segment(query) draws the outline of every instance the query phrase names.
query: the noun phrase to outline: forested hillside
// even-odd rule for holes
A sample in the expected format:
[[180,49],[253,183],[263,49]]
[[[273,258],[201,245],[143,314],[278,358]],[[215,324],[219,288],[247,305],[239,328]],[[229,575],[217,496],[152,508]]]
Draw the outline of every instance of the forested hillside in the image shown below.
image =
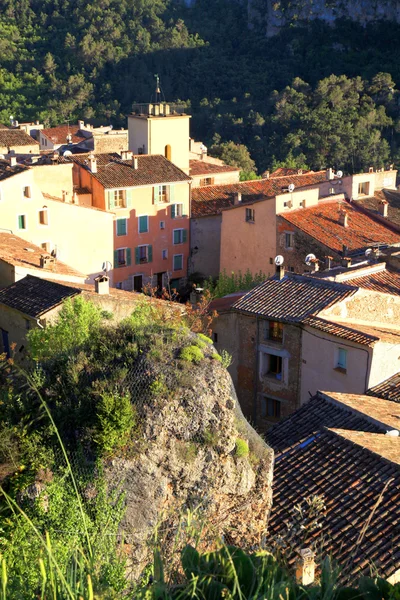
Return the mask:
[[52,124],[83,118],[124,127],[132,102],[149,101],[154,87],[154,73],[159,73],[166,100],[185,100],[192,114],[192,134],[209,145],[231,140],[246,145],[259,171],[280,164],[317,169],[329,165],[349,172],[398,160],[400,139],[400,97],[396,87],[400,80],[399,24],[384,22],[363,26],[349,21],[338,21],[334,27],[315,21],[306,28],[290,27],[274,38],[266,39],[261,29],[248,29],[246,3],[241,0],[198,0],[190,9],[179,0],[0,0],[0,121],[7,122],[11,114],[20,121],[37,119]]

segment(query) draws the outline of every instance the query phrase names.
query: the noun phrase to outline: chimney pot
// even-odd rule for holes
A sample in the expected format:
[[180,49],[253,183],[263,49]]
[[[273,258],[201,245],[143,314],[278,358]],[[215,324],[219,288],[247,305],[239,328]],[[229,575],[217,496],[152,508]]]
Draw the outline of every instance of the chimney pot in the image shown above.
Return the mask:
[[235,192],[234,195],[234,205],[237,205],[241,203],[242,201],[242,196],[241,192]]
[[94,155],[90,153],[89,158],[89,166],[90,170],[93,174],[97,173],[97,161]]
[[95,278],[95,292],[100,295],[108,295],[109,293],[109,277],[106,275],[99,275],[99,276]]
[[374,168],[372,167],[373,166],[369,167],[369,173],[373,173],[374,172]]
[[334,172],[332,168],[328,168],[327,170],[326,168],[326,178],[327,180],[331,180],[334,179]]
[[314,582],[315,574],[315,555],[313,551],[309,548],[305,548],[300,550],[299,556],[296,561],[296,581],[301,585],[309,585]]
[[83,120],[78,120],[78,129],[80,130],[84,129],[85,125]]
[[276,268],[276,275],[279,280],[281,280],[284,278],[285,274],[285,269],[283,265],[278,265]]
[[11,167],[15,167],[17,164],[17,157],[15,156],[10,156],[10,165]]
[[331,263],[333,259],[333,257],[328,255],[326,256],[325,256],[327,264],[327,270],[330,270],[331,268]]
[[352,259],[349,257],[343,257],[341,261],[342,266],[346,268],[350,268],[350,267],[352,263]]
[[132,160],[132,165],[133,169],[137,170],[138,168],[138,157],[134,156]]
[[269,179],[270,177],[270,171],[268,170],[264,172],[263,177],[265,179]]
[[388,207],[389,203],[385,200],[381,200],[379,204],[379,214],[384,217],[386,218],[388,215]]
[[348,221],[348,213],[344,210],[340,210],[339,213],[339,222],[343,227],[347,227],[349,226]]

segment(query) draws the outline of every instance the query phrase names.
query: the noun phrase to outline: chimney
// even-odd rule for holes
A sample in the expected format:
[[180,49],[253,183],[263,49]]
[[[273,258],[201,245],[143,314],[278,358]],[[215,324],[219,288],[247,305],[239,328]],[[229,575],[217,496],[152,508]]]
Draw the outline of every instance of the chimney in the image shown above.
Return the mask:
[[132,168],[136,170],[138,169],[138,157],[134,156],[133,155],[132,164]]
[[328,255],[326,256],[325,256],[327,264],[327,270],[330,270],[331,268],[331,263],[333,259],[333,257]]
[[263,179],[269,179],[270,177],[270,171],[268,170],[264,172],[262,176]]
[[346,268],[350,268],[350,267],[352,263],[352,259],[349,257],[343,257],[341,261],[341,265]]
[[328,181],[334,179],[334,173],[333,169],[329,168],[327,169],[326,170],[326,178]]
[[55,263],[55,259],[54,257],[49,255],[50,254],[41,254],[40,259],[40,268],[44,268],[42,269],[48,268],[51,266],[50,265]]
[[120,152],[122,160],[132,160],[133,156],[133,151],[123,150]]
[[285,269],[283,265],[277,265],[276,270],[276,275],[277,279],[281,280],[284,278],[285,274]]
[[62,190],[62,198],[63,202],[68,203],[69,200],[68,193],[66,190]]
[[386,218],[388,215],[388,207],[389,203],[385,200],[381,200],[379,203],[379,209],[378,207],[379,213],[380,215]]
[[369,166],[369,173],[373,173],[374,171],[374,169],[372,165],[370,168]]
[[348,249],[347,245],[343,244],[342,247],[342,255],[343,257],[347,256]]
[[242,196],[241,192],[234,192],[234,205],[237,205],[241,203],[242,201]]
[[298,169],[297,172],[298,175],[302,175],[303,174],[303,170],[302,169]]
[[309,548],[301,549],[298,557],[296,561],[296,582],[303,586],[312,584],[314,582],[315,574],[315,555],[313,551]]
[[10,156],[10,165],[11,167],[15,167],[17,164],[17,158],[14,154],[13,156]]
[[100,295],[109,295],[109,277],[106,275],[99,275],[99,276],[95,278],[95,292]]
[[348,213],[344,210],[340,210],[339,213],[339,222],[343,227],[347,227],[349,226],[348,221]]
[[78,120],[78,129],[80,130],[84,129],[85,125],[83,120]]
[[89,158],[89,166],[90,170],[93,174],[97,173],[97,161],[94,155],[90,153]]
[[312,272],[315,273],[319,271],[319,260],[316,258],[311,260]]

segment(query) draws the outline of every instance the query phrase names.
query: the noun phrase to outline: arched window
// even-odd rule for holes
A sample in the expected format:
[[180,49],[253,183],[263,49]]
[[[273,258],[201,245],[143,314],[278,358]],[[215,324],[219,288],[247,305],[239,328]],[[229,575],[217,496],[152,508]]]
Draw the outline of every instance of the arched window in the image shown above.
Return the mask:
[[165,156],[170,162],[171,160],[171,147],[168,143],[165,147]]

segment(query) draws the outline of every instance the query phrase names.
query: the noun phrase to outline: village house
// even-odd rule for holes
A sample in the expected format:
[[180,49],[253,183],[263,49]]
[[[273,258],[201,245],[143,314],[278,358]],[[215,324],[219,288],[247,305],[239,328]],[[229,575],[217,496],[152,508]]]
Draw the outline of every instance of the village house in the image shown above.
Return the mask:
[[65,124],[50,128],[41,129],[38,133],[40,144],[40,150],[44,151],[57,150],[61,153],[68,152],[76,153],[93,151],[97,153],[116,152],[124,151],[128,149],[128,131],[123,129],[119,130],[114,130],[112,126],[105,126],[95,127],[81,120],[76,124]]
[[4,126],[0,126],[0,153],[4,159],[5,155],[13,154],[14,155],[23,154],[21,155],[39,153],[39,143],[23,130],[18,128],[11,128]]
[[203,160],[190,160],[189,165],[190,168],[189,173],[192,179],[192,187],[201,187],[211,185],[217,185],[235,183],[239,183],[240,170],[239,168],[222,164],[216,164]]
[[189,247],[190,177],[162,155],[134,155],[128,151],[121,154],[74,155],[74,183],[77,188],[87,190],[92,206],[112,212],[114,220],[114,246],[113,271],[114,285],[126,290],[141,291],[144,285],[178,288],[186,282]]
[[368,214],[373,215],[375,219],[385,224],[389,224],[392,229],[400,233],[400,192],[392,189],[382,189],[375,192],[373,196],[361,197],[357,198],[354,202],[357,207]]
[[[339,392],[363,394],[370,388],[398,372],[398,357],[400,353],[400,296],[360,287],[353,282],[339,283],[317,278],[285,273],[281,265],[276,275],[245,294],[229,296],[212,305],[219,313],[212,326],[214,341],[218,349],[224,348],[233,355],[233,361],[230,370],[243,412],[262,430],[290,414],[321,388]],[[397,274],[392,283],[398,281]]]
[[[273,427],[266,434],[267,442],[275,451],[273,502],[268,527],[270,537],[287,536],[288,524],[295,519],[295,506],[299,505],[307,513],[307,503],[318,498],[325,504],[318,517],[320,525],[307,541],[312,544],[316,542],[319,555],[331,555],[341,566],[339,580],[342,584],[355,583],[361,575],[370,576],[371,567],[393,584],[400,580],[400,558],[397,550],[400,539],[400,508],[397,498],[400,481],[400,447],[399,428],[400,408],[398,404],[370,396],[325,392],[320,392],[289,417]],[[293,565],[301,548],[294,542],[288,553],[289,564]]]
[[0,160],[0,196],[1,228],[41,248],[44,253],[50,254],[86,276],[89,282],[100,272],[105,261],[113,262],[113,215],[103,209],[75,204],[72,183],[72,163],[66,164],[64,159],[60,158],[47,164],[39,163],[29,166],[18,164],[13,156],[10,161]]

